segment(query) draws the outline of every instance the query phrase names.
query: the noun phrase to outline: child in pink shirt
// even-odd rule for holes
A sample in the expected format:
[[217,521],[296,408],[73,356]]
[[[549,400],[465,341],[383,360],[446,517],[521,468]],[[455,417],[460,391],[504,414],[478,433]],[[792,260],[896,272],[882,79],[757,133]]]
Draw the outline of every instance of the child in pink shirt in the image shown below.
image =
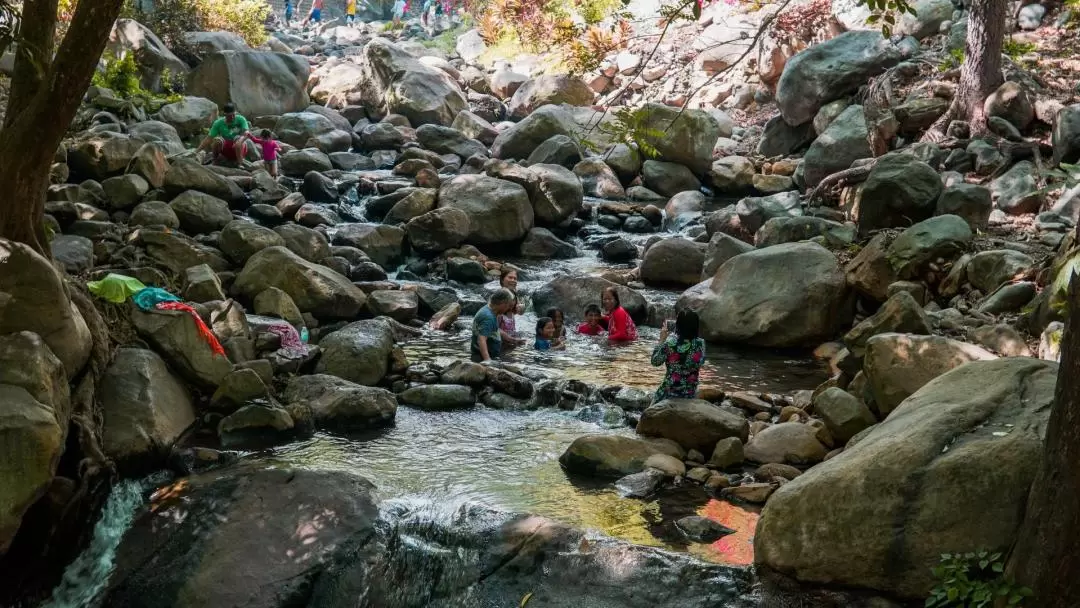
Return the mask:
[[261,131],[259,138],[253,135],[249,137],[251,141],[261,146],[263,162],[271,176],[276,179],[278,176],[278,153],[281,148],[281,144],[273,138],[271,133],[267,128]]

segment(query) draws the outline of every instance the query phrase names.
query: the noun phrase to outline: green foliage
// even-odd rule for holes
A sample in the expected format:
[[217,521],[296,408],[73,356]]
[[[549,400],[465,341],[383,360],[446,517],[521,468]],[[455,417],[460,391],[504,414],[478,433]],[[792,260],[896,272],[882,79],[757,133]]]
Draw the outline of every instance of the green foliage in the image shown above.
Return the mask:
[[103,57],[104,67],[95,72],[92,78],[92,85],[111,90],[120,98],[133,104],[155,110],[162,105],[180,100],[181,96],[175,86],[174,78],[167,70],[162,73],[162,82],[166,90],[165,95],[158,95],[141,87],[139,68],[132,53],[127,53],[119,56]]
[[966,55],[962,49],[951,49],[938,65],[939,71],[944,72],[960,67],[962,65]]
[[939,565],[933,569],[934,576],[940,580],[924,603],[927,608],[990,608],[1000,602],[1009,607],[1022,607],[1025,599],[1032,595],[1031,589],[1019,587],[1004,577],[1004,561],[1001,553],[993,553],[983,550],[962,554],[943,554]]
[[917,13],[914,7],[905,0],[857,0],[857,4],[864,4],[872,13],[867,20],[868,24],[875,25],[880,24],[882,33],[886,37],[891,36],[893,27],[897,24],[898,19],[906,13],[915,16]]
[[638,150],[645,156],[649,158],[655,158],[660,155],[655,143],[664,136],[664,130],[654,127],[650,122],[648,112],[641,108],[621,107],[613,111],[613,121],[599,123],[598,130],[610,137],[613,142],[625,144]]
[[169,48],[186,59],[192,59],[192,51],[184,40],[183,33],[193,31],[228,31],[241,36],[249,46],[256,47],[266,42],[268,36],[264,25],[271,11],[269,4],[261,0],[155,0],[153,12],[142,11],[142,2],[135,0],[126,0],[122,16],[135,19],[149,28],[163,40]]
[[430,39],[421,42],[425,47],[440,50],[448,55],[451,55],[456,52],[456,41],[458,36],[464,32],[464,28],[453,28],[442,33]]
[[1016,41],[1010,36],[1003,41],[1003,53],[1007,56],[1015,60],[1026,54],[1034,52],[1037,48],[1034,43],[1027,43]]

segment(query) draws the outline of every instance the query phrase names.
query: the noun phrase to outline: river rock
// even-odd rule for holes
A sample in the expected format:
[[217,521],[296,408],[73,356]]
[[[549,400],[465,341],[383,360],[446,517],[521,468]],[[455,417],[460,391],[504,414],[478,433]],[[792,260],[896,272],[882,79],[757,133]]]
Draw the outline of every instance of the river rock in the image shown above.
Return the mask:
[[859,293],[876,301],[884,301],[887,297],[888,286],[898,280],[896,273],[889,261],[886,253],[888,238],[886,234],[878,234],[871,239],[845,267],[845,271],[848,284]]
[[664,481],[665,475],[660,471],[652,468],[648,468],[641,472],[628,475],[615,482],[615,487],[621,496],[628,498],[646,498],[653,495],[659,488]]
[[550,231],[544,228],[533,228],[527,234],[521,246],[521,255],[526,258],[541,259],[567,259],[579,257],[580,254],[576,247],[558,238]]
[[817,431],[809,425],[797,422],[786,422],[770,426],[754,435],[746,445],[744,451],[746,459],[753,462],[763,463],[815,464],[823,460],[828,450],[817,438]]
[[984,103],[984,111],[989,118],[995,116],[1003,118],[1021,131],[1025,130],[1035,118],[1035,109],[1027,90],[1020,82],[1006,81],[1000,85],[998,89],[987,97]]
[[495,244],[521,239],[533,225],[534,213],[525,189],[514,183],[481,175],[459,175],[443,183],[439,193],[439,207],[459,209],[468,216],[469,234],[465,241],[474,244]]
[[845,443],[860,432],[878,422],[868,407],[849,393],[837,387],[830,387],[817,396],[814,400],[814,411],[825,423],[832,437],[841,443]]
[[159,310],[148,312],[132,310],[132,321],[140,336],[145,340],[165,359],[168,365],[188,381],[205,390],[214,390],[231,370],[232,364],[226,356],[214,353],[211,347],[199,330],[193,318],[187,312]]
[[705,543],[712,543],[725,536],[736,533],[736,530],[731,529],[717,522],[702,516],[693,515],[680,518],[675,522],[676,528],[681,532],[690,540],[694,542]]
[[893,153],[880,157],[870,173],[859,195],[859,207],[857,221],[860,236],[864,236],[877,229],[907,226],[932,217],[943,188],[940,176],[933,168],[910,155]]
[[229,269],[229,263],[218,250],[201,244],[177,231],[155,226],[139,229],[137,242],[145,247],[147,255],[158,264],[177,274],[184,272],[189,267],[206,264],[216,271],[223,271]]
[[902,279],[912,279],[921,277],[930,264],[941,258],[951,260],[959,256],[973,238],[972,230],[964,219],[954,215],[940,215],[920,222],[904,230],[890,245],[886,251],[886,257],[898,277]]
[[585,106],[591,104],[595,94],[581,78],[564,74],[545,74],[529,80],[519,85],[508,103],[508,110],[512,118],[523,119],[542,106],[554,104],[566,104],[574,106]]
[[712,467],[719,469],[725,469],[737,464],[741,464],[745,460],[743,443],[740,438],[734,437],[730,437],[719,440],[716,444],[708,463]]
[[815,240],[823,243],[829,247],[842,247],[851,244],[855,239],[855,230],[854,226],[812,216],[804,217],[777,217],[767,220],[756,233],[754,241],[757,247],[762,248],[784,243],[811,240]]
[[210,169],[191,160],[183,159],[176,159],[170,162],[170,167],[165,177],[164,190],[167,196],[176,197],[187,191],[192,190],[204,193],[230,203],[247,203],[246,197],[236,182],[219,175]]
[[575,439],[560,457],[559,462],[567,472],[598,477],[618,478],[643,471],[647,460],[655,454],[662,454],[678,459],[683,456],[680,450],[667,444],[628,436],[608,434],[604,435],[584,435]]
[[921,335],[928,335],[932,334],[929,320],[923,309],[908,291],[899,291],[888,300],[873,314],[851,329],[844,337],[844,342],[858,358],[863,355],[867,341],[874,336],[885,333],[899,333]]
[[412,219],[404,226],[412,248],[426,254],[435,254],[458,246],[467,239],[471,231],[471,223],[468,214],[460,209],[449,207],[436,209]]
[[207,55],[191,74],[186,89],[188,93],[209,99],[219,104],[233,102],[240,112],[250,117],[269,115],[278,115],[302,110],[310,104],[306,86],[310,70],[308,60],[298,55],[257,51],[224,51]]
[[1002,175],[990,183],[990,189],[994,199],[995,207],[1009,214],[1025,214],[1038,212],[1042,203],[1042,193],[1038,187],[1036,180],[1037,171],[1034,163],[1024,160],[1017,163]]
[[[724,341],[774,347],[791,347],[816,344],[833,336],[836,330],[850,320],[852,309],[845,279],[833,254],[813,243],[788,243],[736,255],[719,267],[699,311],[702,337],[712,341]],[[791,268],[799,268],[799,272],[792,273]]]
[[454,128],[432,124],[420,125],[416,130],[416,137],[420,144],[425,148],[440,154],[455,154],[464,159],[476,155],[487,155],[487,147],[482,143],[466,136],[461,132]]
[[560,165],[550,164],[536,164],[530,166],[528,171],[536,177],[535,188],[529,192],[532,203],[536,221],[548,225],[558,225],[577,214],[581,210],[584,194],[581,180],[570,170]]
[[711,238],[706,248],[705,257],[700,280],[711,280],[720,266],[734,256],[754,250],[754,246],[724,233],[718,231]]
[[[428,123],[450,126],[458,112],[467,109],[467,102],[456,82],[444,71],[420,62],[401,47],[385,38],[374,38],[364,47],[360,56],[359,73],[343,81],[344,87],[326,88],[322,81],[311,92],[318,102],[321,96],[321,89],[327,91],[327,99],[344,88],[350,95],[355,95],[365,104],[375,107],[385,107],[387,112],[404,115],[415,128]],[[334,69],[341,70],[345,64],[341,64]]]
[[21,524],[23,516],[32,505],[45,494],[52,480],[64,448],[65,428],[57,419],[55,411],[49,406],[36,400],[25,388],[8,384],[0,384],[0,396],[5,408],[3,424],[0,428],[0,441],[4,447],[5,458],[0,459],[0,555],[7,551]]
[[730,437],[736,437],[743,441],[747,440],[749,428],[745,419],[706,401],[694,399],[669,399],[652,405],[643,412],[636,428],[637,433],[644,436],[657,437],[673,440],[686,449],[695,449],[703,453],[712,453],[718,441]]
[[1037,292],[1037,285],[1030,281],[1022,281],[1011,284],[1005,284],[989,295],[977,305],[978,312],[993,315],[1019,311],[1035,297]]
[[356,430],[381,427],[392,424],[396,414],[397,401],[393,394],[384,389],[360,385],[331,375],[319,374],[294,376],[283,393],[283,400],[292,407],[299,406],[310,408],[313,423],[320,428],[335,430]]
[[479,141],[486,146],[490,146],[495,140],[499,133],[488,121],[468,110],[462,110],[455,118],[451,128],[458,130],[466,137]]
[[999,250],[983,251],[973,255],[966,267],[967,280],[977,289],[988,294],[995,291],[998,287],[1007,282],[1013,281],[1023,276],[1031,270],[1034,265],[1034,260],[1026,254],[1007,249]]
[[709,169],[712,163],[712,149],[721,134],[721,125],[714,116],[707,111],[676,108],[657,103],[647,103],[638,111],[648,127],[664,134],[653,143],[661,160],[686,166],[696,175],[704,175]]
[[145,142],[125,134],[103,131],[86,132],[77,137],[68,147],[68,164],[75,175],[100,181],[112,176],[123,173],[132,159]]
[[333,375],[346,380],[367,386],[376,386],[387,373],[389,357],[394,346],[393,330],[387,321],[377,319],[358,321],[350,324],[324,337],[319,344],[324,353],[316,366],[316,373]]
[[182,139],[192,138],[206,133],[218,116],[218,105],[214,102],[203,97],[185,96],[178,101],[163,106],[157,115],[158,119],[174,127]]
[[[526,161],[529,166],[540,164],[554,164],[568,168],[572,168],[582,160],[582,151],[577,141],[566,135],[555,135],[544,142],[531,153]],[[597,163],[606,167],[602,160],[594,159]]]
[[491,146],[492,157],[500,159],[527,159],[535,149],[551,137],[557,135],[576,135],[577,125],[572,114],[564,106],[548,105],[539,108],[531,113],[528,117],[500,133]]
[[[1042,437],[1054,396],[1057,364],[1030,359],[1012,358],[971,363],[953,370],[924,386],[852,447],[779,488],[765,506],[755,534],[755,562],[790,573],[802,581],[855,586],[922,600],[938,582],[930,572],[942,555],[977,547],[1003,551],[1014,544],[1028,499],[1028,490],[1043,455]],[[931,530],[950,530],[944,536]]]
[[363,251],[375,262],[387,270],[394,270],[404,259],[404,242],[405,232],[402,228],[380,224],[371,224],[350,223],[337,227],[332,240],[333,245],[354,247]]
[[139,204],[133,209],[129,221],[129,225],[134,226],[152,226],[156,225],[175,229],[180,227],[179,219],[168,203],[160,201],[149,201]]
[[901,16],[896,28],[897,33],[914,37],[919,40],[939,33],[941,24],[947,21],[951,21],[955,7],[950,0],[918,0],[911,5],[915,11],[915,15],[906,13]]
[[[49,261],[26,245],[0,238],[0,294],[5,294],[0,300],[0,336],[17,332],[28,331],[38,334],[61,362],[69,381],[80,373],[90,356],[92,345],[90,330],[77,307],[69,300],[63,278]],[[33,411],[32,405],[20,399],[28,412]],[[66,429],[66,420],[62,427]]]
[[672,162],[659,161],[650,159],[644,162],[642,173],[644,184],[650,189],[664,196],[671,197],[685,191],[698,191],[702,184],[689,168],[683,165]]
[[366,298],[363,292],[343,276],[323,266],[305,260],[285,247],[273,246],[263,249],[251,256],[234,282],[232,289],[246,298],[253,299],[260,293],[271,286],[280,289],[291,297],[302,312],[309,312],[317,317],[333,319],[353,319],[363,308]]
[[979,185],[963,183],[955,183],[945,187],[937,203],[935,215],[953,214],[964,219],[972,230],[986,230],[990,213],[993,209],[991,192],[988,188]]
[[107,456],[134,470],[145,472],[162,465],[173,443],[196,420],[192,399],[186,388],[170,371],[161,357],[152,351],[135,348],[120,348],[102,377],[99,389],[103,410],[102,449]]
[[533,309],[539,314],[544,314],[549,308],[559,308],[569,318],[583,318],[585,308],[591,304],[598,304],[601,299],[601,292],[608,287],[615,287],[622,306],[636,323],[644,323],[648,316],[648,303],[640,294],[633,290],[599,277],[583,276],[560,276],[545,284],[532,293]]
[[1058,111],[1053,120],[1053,129],[1051,135],[1051,140],[1053,151],[1053,161],[1055,165],[1061,162],[1074,163],[1080,160],[1080,104],[1072,104]]
[[999,324],[997,325],[985,325],[972,330],[969,335],[972,340],[993,351],[1007,357],[1032,357],[1033,355],[1020,333],[1010,325]]
[[[846,108],[811,145],[804,157],[804,180],[807,188],[814,187],[826,177],[836,172],[850,168],[855,161],[873,156],[868,141],[868,129],[865,115],[862,106],[853,105]],[[851,32],[846,35],[859,32]]]
[[445,384],[435,384],[433,385],[421,385],[410,388],[398,395],[399,402],[424,410],[435,411],[474,407],[477,399],[469,386]]
[[700,243],[677,237],[662,240],[649,247],[646,251],[640,267],[640,274],[642,282],[652,285],[680,285],[686,287],[693,286],[700,281],[705,261],[706,247]]
[[226,225],[234,219],[226,202],[205,193],[190,190],[181,194],[170,202],[170,206],[179,220],[181,229],[190,234],[208,234],[222,229]]
[[106,201],[112,211],[129,209],[138,203],[148,191],[150,187],[149,183],[141,176],[134,174],[127,174],[106,179],[101,184],[106,196]]
[[758,143],[757,150],[758,155],[766,157],[788,156],[810,144],[815,138],[813,124],[809,122],[793,127],[788,124],[781,116],[774,116],[764,125],[764,130]]
[[50,243],[50,247],[53,258],[63,266],[64,270],[70,274],[79,274],[92,268],[94,264],[94,243],[89,239],[81,236],[61,234],[54,236]]
[[282,236],[272,230],[244,220],[232,220],[222,229],[219,241],[219,245],[223,253],[235,264],[242,265],[255,254],[269,247],[284,246],[285,242]]
[[871,337],[866,343],[866,354],[863,367],[879,417],[885,418],[904,400],[935,378],[952,369],[973,361],[996,359],[995,355],[977,346],[939,336],[886,333]]
[[791,125],[799,125],[811,121],[819,108],[826,103],[848,95],[872,77],[910,57],[919,47],[910,38],[894,43],[876,31],[852,31],[815,45],[788,60],[777,85],[776,100],[785,121]]

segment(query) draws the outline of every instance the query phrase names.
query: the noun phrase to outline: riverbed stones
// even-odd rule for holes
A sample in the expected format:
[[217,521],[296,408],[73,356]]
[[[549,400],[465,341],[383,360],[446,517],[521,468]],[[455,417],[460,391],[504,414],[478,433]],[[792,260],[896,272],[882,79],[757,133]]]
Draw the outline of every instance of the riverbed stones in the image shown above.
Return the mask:
[[[711,341],[722,341],[774,347],[788,347],[814,345],[833,336],[838,328],[849,321],[851,316],[851,302],[844,277],[833,254],[815,243],[789,243],[760,249],[734,256],[718,269],[709,289],[703,293],[698,309],[703,337]],[[797,274],[789,271],[794,267],[801,268]]]
[[851,31],[811,47],[788,60],[777,85],[776,100],[785,121],[790,125],[799,125],[811,121],[819,108],[830,101],[846,96],[874,76],[910,57],[919,46],[910,39],[893,42],[876,31]]
[[682,238],[668,238],[655,243],[646,250],[640,269],[640,276],[644,283],[654,285],[680,285],[686,287],[699,283],[704,265],[706,248],[703,244]]
[[316,367],[316,373],[329,374],[361,385],[372,386],[377,385],[387,373],[389,356],[394,345],[393,328],[384,320],[375,319],[358,321],[330,334],[321,340],[319,346],[324,351]]
[[767,427],[753,436],[744,448],[745,458],[750,461],[760,463],[814,464],[823,460],[828,450],[817,438],[817,431],[809,425],[797,422],[786,422]]
[[895,333],[885,333],[870,338],[866,343],[866,352],[863,369],[873,396],[873,404],[879,417],[883,418],[889,415],[902,401],[932,380],[950,370],[972,361],[996,359],[995,355],[977,346],[939,336],[923,336]]
[[973,256],[966,266],[967,278],[970,284],[984,293],[991,293],[1004,283],[1023,277],[1034,265],[1034,260],[1026,254],[1008,249],[979,252]]
[[692,515],[681,518],[675,522],[676,528],[686,536],[690,541],[701,543],[711,543],[716,541],[725,536],[736,533],[736,531],[708,518],[696,515]]
[[876,419],[868,407],[851,394],[837,387],[830,387],[818,395],[814,400],[814,411],[825,423],[832,437],[842,444],[846,442],[863,430],[877,423]]
[[843,338],[845,344],[858,358],[863,355],[866,344],[873,336],[885,333],[900,333],[920,335],[928,335],[932,333],[929,319],[922,307],[908,291],[899,291],[891,297],[873,314],[852,328]]
[[345,277],[324,266],[307,261],[285,247],[273,246],[261,250],[251,256],[234,282],[232,289],[244,297],[252,300],[260,293],[270,287],[276,287],[289,295],[302,312],[308,312],[319,318],[338,319],[355,318],[366,302],[366,295]]
[[673,440],[686,449],[695,449],[703,453],[712,453],[718,441],[730,437],[735,437],[743,441],[747,439],[750,430],[745,419],[706,401],[694,399],[669,399],[652,405],[643,412],[636,428],[637,433],[644,436],[657,437]]
[[661,442],[648,441],[644,439],[620,435],[584,435],[575,439],[560,457],[559,461],[563,468],[569,472],[598,477],[618,478],[643,471],[647,459],[655,454],[664,454],[678,459],[684,455],[681,451]]
[[879,158],[870,173],[860,192],[857,222],[860,236],[868,236],[870,232],[884,228],[903,227],[932,217],[943,188],[940,176],[932,167],[908,154],[892,153]]
[[921,221],[906,229],[891,243],[886,252],[889,262],[898,277],[902,279],[911,279],[921,277],[929,265],[939,259],[951,260],[957,258],[972,240],[973,234],[968,222],[956,215],[940,215]]
[[418,251],[425,254],[435,254],[458,246],[468,238],[471,232],[471,221],[468,213],[453,207],[437,208],[406,222],[405,228],[411,246]]
[[871,157],[872,153],[867,140],[868,130],[866,119],[862,106],[854,105],[848,107],[830,123],[827,129],[811,145],[804,157],[803,172],[805,185],[809,188],[817,186],[827,175],[850,168],[855,161]]
[[937,582],[930,571],[942,555],[974,547],[1003,551],[1014,544],[1028,497],[1028,490],[1042,455],[1042,438],[1053,399],[1057,364],[1025,358],[973,362],[953,370],[924,386],[851,448],[781,487],[770,499],[762,513],[755,538],[755,561],[788,573],[803,581],[857,586],[922,599]]
[[465,213],[468,217],[469,231],[466,242],[478,245],[503,243],[521,239],[533,225],[534,211],[526,190],[518,184],[482,175],[459,175],[443,183],[439,193],[439,207],[457,209]]
[[642,323],[648,318],[648,303],[640,294],[629,288],[599,277],[583,276],[560,276],[543,285],[532,294],[533,309],[539,314],[544,314],[549,308],[558,308],[571,317],[582,316],[587,305],[599,303],[601,297],[601,292],[608,287],[615,287],[622,306],[636,323]]
[[472,389],[468,386],[447,384],[434,384],[430,385],[421,385],[409,388],[398,395],[399,402],[427,411],[440,411],[473,407],[476,403],[476,398]]
[[335,376],[325,374],[298,375],[290,380],[283,394],[284,401],[292,407],[301,406],[310,410],[312,421],[316,427],[331,430],[357,430],[382,427],[393,423],[396,413],[397,401],[393,394],[384,389],[360,385]]
[[741,463],[745,460],[743,441],[737,437],[728,437],[719,440],[716,444],[708,463],[712,467],[719,469],[725,469]]
[[848,284],[861,295],[880,302],[885,301],[888,296],[888,286],[894,283],[899,279],[896,273],[888,259],[887,252],[889,241],[887,234],[881,233],[874,236],[845,267],[845,273]]
[[135,348],[120,348],[102,377],[99,389],[103,412],[102,447],[105,454],[129,470],[147,472],[162,464],[172,444],[195,419],[193,401],[187,389],[169,370],[164,360],[153,351]]

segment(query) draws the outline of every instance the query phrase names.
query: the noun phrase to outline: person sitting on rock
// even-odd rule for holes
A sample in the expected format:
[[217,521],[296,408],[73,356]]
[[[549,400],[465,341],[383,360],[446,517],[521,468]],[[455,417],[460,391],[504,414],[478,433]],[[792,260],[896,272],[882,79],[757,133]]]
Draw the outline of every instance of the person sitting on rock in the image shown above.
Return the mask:
[[208,135],[199,146],[198,151],[212,150],[213,154],[212,162],[217,163],[223,158],[227,159],[232,162],[239,162],[246,158],[248,150],[247,139],[249,135],[249,124],[245,117],[237,113],[234,104],[228,103],[223,106],[223,116],[215,120],[210,129]]
[[585,310],[585,322],[577,326],[577,333],[584,335],[596,336],[605,332],[606,330],[603,324],[602,312],[599,306],[595,304],[589,304]]
[[637,339],[637,333],[636,326],[628,313],[621,305],[616,287],[608,287],[603,290],[601,302],[607,314],[604,318],[604,323],[608,333],[608,340],[614,342],[629,342]]
[[498,322],[498,316],[507,312],[514,306],[515,300],[514,295],[508,290],[500,287],[489,299],[488,303],[478,311],[474,317],[471,344],[471,359],[475,362],[484,362],[500,357],[502,350],[502,342]]
[[[677,314],[675,322],[667,321],[661,330],[658,343],[652,351],[651,364],[655,366],[666,365],[665,377],[655,394],[655,402],[676,398],[696,398],[700,369],[705,359],[705,341],[699,337],[699,317],[694,311],[684,310]],[[676,335],[668,336],[673,328]]]

